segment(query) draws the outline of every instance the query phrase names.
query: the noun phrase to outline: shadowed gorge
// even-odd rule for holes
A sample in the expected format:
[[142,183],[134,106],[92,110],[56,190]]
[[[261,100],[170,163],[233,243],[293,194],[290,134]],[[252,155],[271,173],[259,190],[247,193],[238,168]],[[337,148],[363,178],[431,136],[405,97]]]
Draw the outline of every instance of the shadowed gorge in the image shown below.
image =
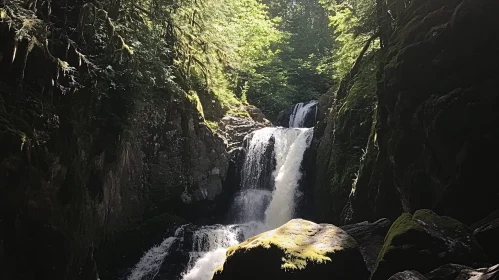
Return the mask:
[[499,194],[495,176],[499,169],[499,79],[499,1],[493,0],[129,0],[0,0],[0,280],[214,280],[231,279],[458,280],[499,279]]

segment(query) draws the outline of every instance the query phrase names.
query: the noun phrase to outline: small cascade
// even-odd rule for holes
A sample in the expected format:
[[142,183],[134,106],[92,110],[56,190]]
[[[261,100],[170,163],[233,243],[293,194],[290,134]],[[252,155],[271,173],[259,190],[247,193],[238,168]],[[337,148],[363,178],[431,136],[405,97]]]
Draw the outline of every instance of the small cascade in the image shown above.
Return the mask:
[[170,252],[170,247],[178,240],[178,236],[184,231],[184,225],[176,230],[175,235],[171,237],[166,238],[161,244],[152,248],[144,254],[144,255],[134,268],[132,270],[130,274],[126,279],[129,280],[153,280],[158,273],[161,266],[165,258]]
[[[229,225],[193,226],[181,227],[176,233],[174,237],[167,238],[162,244],[149,250],[131,272],[127,280],[154,280],[162,266],[169,264],[171,254],[180,255],[185,268],[183,275],[169,275],[163,271],[159,275],[157,280],[209,280],[213,275],[214,270],[224,262],[227,248],[237,244],[255,235],[282,225],[296,216],[295,209],[295,198],[299,196],[298,184],[302,176],[301,171],[301,165],[305,151],[309,147],[313,133],[313,128],[291,128],[274,127],[257,130],[245,138],[246,148],[246,155],[241,174],[241,190],[234,196],[230,209],[230,215],[234,224]],[[316,103],[311,102],[295,108],[292,122],[293,126],[302,125],[307,114]]]
[[290,116],[289,123],[289,127],[292,128],[297,128],[304,127],[307,118],[312,112],[313,110],[314,120],[314,124],[316,120],[318,107],[317,106],[318,102],[316,101],[311,101],[307,103],[299,103],[295,105],[293,111]]

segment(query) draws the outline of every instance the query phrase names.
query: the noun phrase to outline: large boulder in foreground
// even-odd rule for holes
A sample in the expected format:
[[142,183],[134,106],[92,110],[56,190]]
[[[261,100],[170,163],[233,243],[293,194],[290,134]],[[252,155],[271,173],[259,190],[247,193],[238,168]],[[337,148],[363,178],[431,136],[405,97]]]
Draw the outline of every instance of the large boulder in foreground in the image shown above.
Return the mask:
[[285,279],[289,280],[306,279],[329,279],[358,280],[367,279],[369,274],[356,242],[353,238],[340,228],[329,224],[316,224],[312,222],[300,219],[295,219],[278,228],[253,237],[242,243],[228,249],[225,264],[215,272],[213,280],[227,280],[231,279],[246,280],[266,280]]
[[391,227],[385,239],[385,242],[377,260],[376,266],[371,277],[372,280],[386,280],[395,273],[407,270],[415,270],[421,273],[426,273],[445,264],[450,263],[473,266],[473,265],[484,261],[486,258],[485,254],[468,228],[460,222],[448,217],[440,216],[429,210],[418,210],[413,215],[406,213],[402,214],[394,223]]
[[372,271],[376,263],[377,257],[383,245],[384,239],[391,225],[391,221],[387,219],[381,219],[371,223],[366,221],[360,223],[343,226],[341,228],[347,232],[351,236],[355,239],[364,258],[367,267],[369,271]]

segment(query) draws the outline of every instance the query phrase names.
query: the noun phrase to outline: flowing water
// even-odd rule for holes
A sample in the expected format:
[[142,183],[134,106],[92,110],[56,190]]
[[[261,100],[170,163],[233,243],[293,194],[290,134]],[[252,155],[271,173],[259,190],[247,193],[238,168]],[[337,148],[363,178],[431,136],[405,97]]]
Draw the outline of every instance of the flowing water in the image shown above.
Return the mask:
[[[152,280],[157,276],[163,263],[168,263],[173,250],[188,252],[186,269],[182,275],[168,275],[157,279],[209,280],[213,275],[214,270],[224,262],[227,248],[243,241],[250,237],[260,233],[280,226],[296,216],[295,209],[295,199],[299,194],[299,182],[302,176],[300,169],[304,154],[312,139],[313,128],[296,128],[304,123],[307,115],[317,102],[311,102],[296,108],[290,118],[290,128],[275,127],[260,129],[247,136],[246,156],[242,171],[241,189],[234,197],[230,209],[233,225],[215,225],[199,227],[193,230],[187,230],[184,226],[179,228],[173,237],[168,237],[159,245],[149,250],[131,271],[126,279],[131,280]],[[172,244],[177,244],[175,250]]]
[[303,127],[305,124],[306,118],[311,112],[312,114],[312,110],[314,107],[314,115],[315,121],[317,118],[317,112],[318,108],[317,106],[318,102],[316,101],[311,101],[307,103],[299,103],[294,106],[292,114],[290,116],[289,123],[289,127],[293,128],[294,127]]

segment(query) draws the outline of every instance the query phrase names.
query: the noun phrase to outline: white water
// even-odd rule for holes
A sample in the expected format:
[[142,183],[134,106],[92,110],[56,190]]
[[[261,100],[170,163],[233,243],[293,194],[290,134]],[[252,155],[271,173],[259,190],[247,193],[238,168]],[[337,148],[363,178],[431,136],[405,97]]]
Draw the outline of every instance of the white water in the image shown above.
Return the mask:
[[266,216],[265,225],[270,228],[275,228],[284,224],[293,218],[294,210],[294,198],[297,191],[299,181],[302,176],[300,168],[304,153],[310,144],[313,134],[313,129],[301,129],[300,133],[287,152],[284,163],[279,167],[275,182],[275,188],[272,201],[266,211]]
[[130,274],[127,279],[130,280],[153,280],[158,273],[161,266],[165,258],[169,253],[170,248],[178,238],[177,236],[183,231],[183,227],[176,230],[174,237],[169,237],[164,240],[161,244],[152,248],[146,252],[139,262],[135,266]]
[[[315,101],[311,101],[307,103],[300,103],[296,104],[291,115],[290,116],[289,123],[289,127],[292,128],[296,128],[303,127],[304,125],[305,119],[312,107],[314,107],[319,102]],[[317,107],[315,107],[315,117],[316,119],[317,111]]]
[[[235,217],[233,222],[238,224],[223,226],[219,225],[209,226],[204,226],[193,232],[190,246],[189,259],[186,271],[182,276],[184,280],[209,280],[213,275],[214,270],[224,262],[227,248],[243,241],[252,236],[279,226],[285,223],[294,217],[295,197],[301,175],[300,168],[304,153],[310,144],[313,133],[313,128],[264,128],[253,133],[246,149],[246,158],[243,165],[241,190],[234,198],[231,211]],[[183,230],[176,232],[174,237],[167,238],[162,244],[149,250],[135,267],[127,280],[153,280],[164,262],[168,262],[169,249],[175,241],[184,242]],[[306,113],[301,117],[302,112],[298,110],[296,115],[298,124],[303,122]],[[275,161],[269,159],[269,155],[273,157]]]

